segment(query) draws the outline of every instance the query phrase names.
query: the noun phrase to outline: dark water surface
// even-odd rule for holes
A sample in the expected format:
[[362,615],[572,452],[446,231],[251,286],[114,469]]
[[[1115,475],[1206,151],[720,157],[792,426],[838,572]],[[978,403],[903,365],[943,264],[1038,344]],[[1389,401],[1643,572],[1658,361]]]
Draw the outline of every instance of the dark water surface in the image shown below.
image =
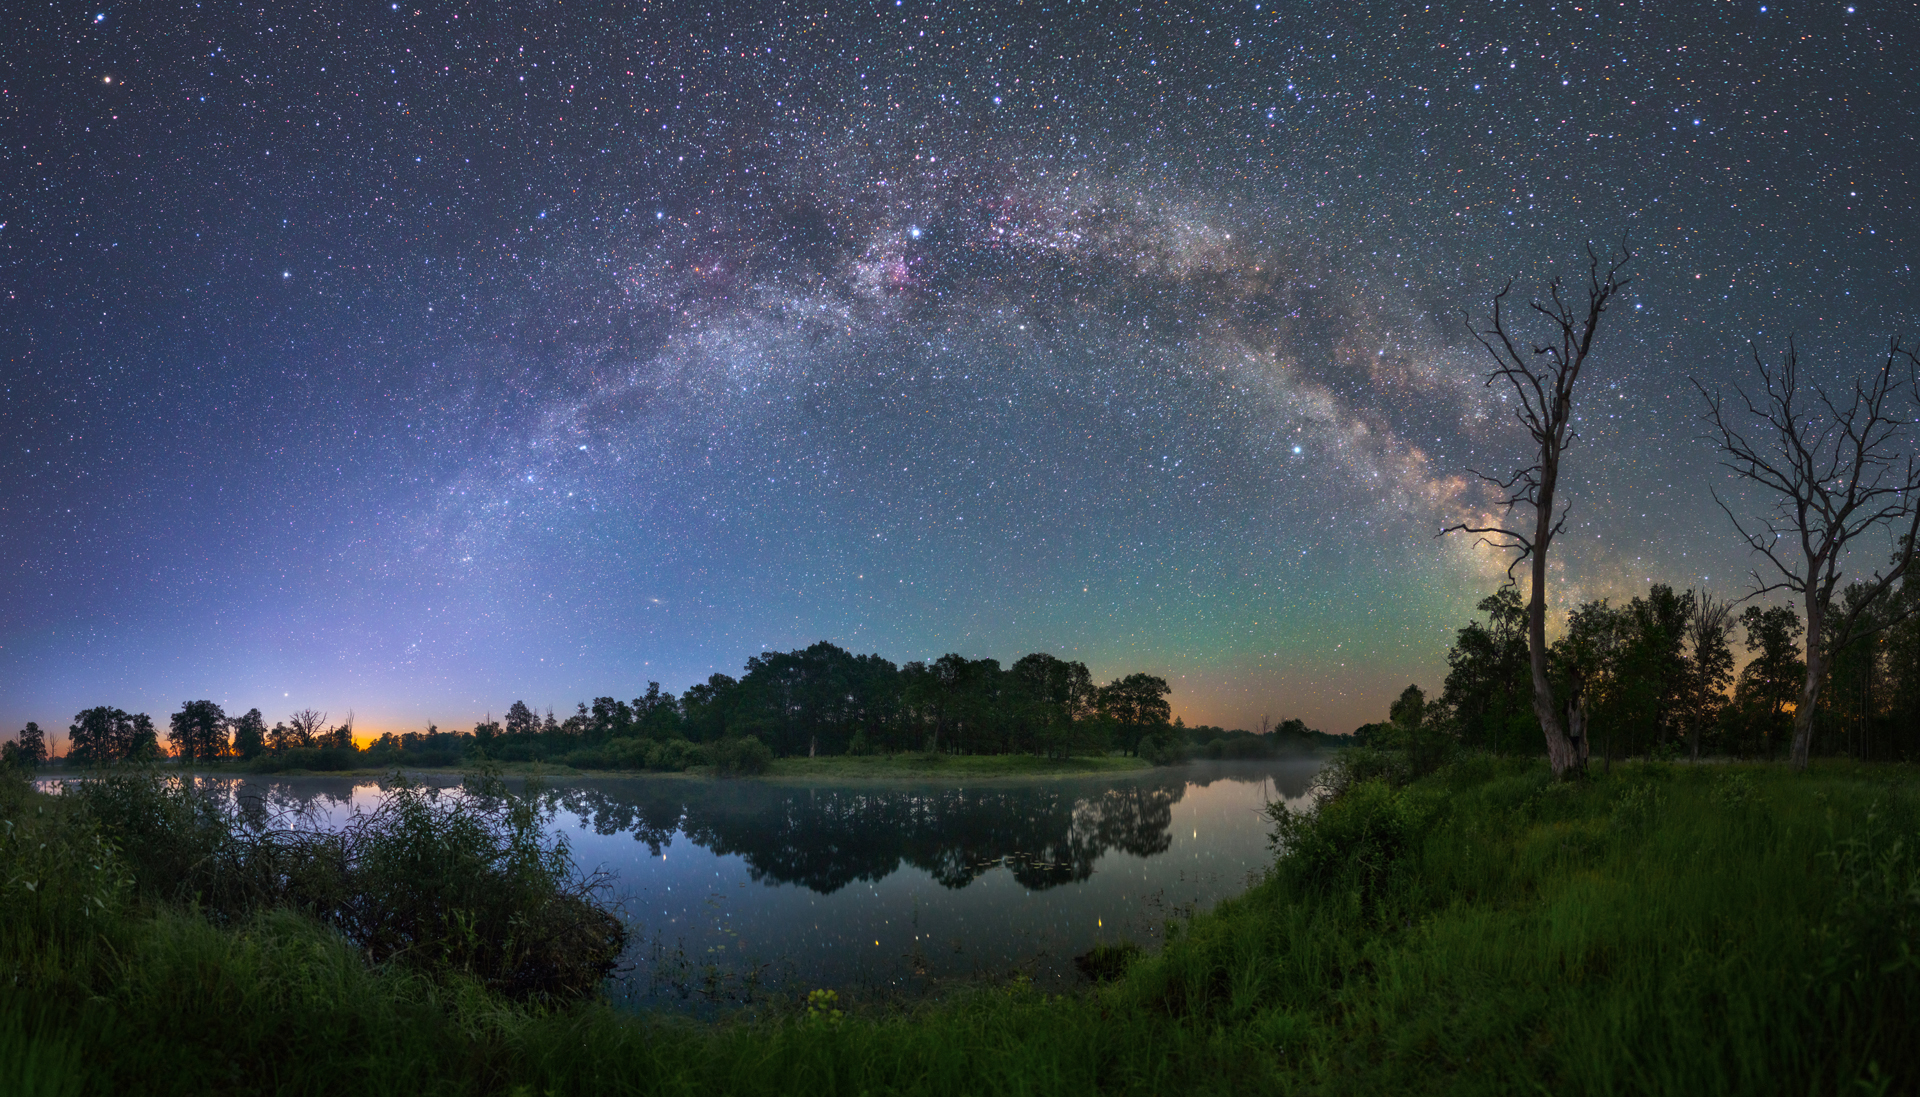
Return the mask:
[[[1080,979],[1071,958],[1102,942],[1159,943],[1165,923],[1243,891],[1271,862],[1264,807],[1271,800],[1302,801],[1321,762],[1311,759],[1204,763],[1125,775],[951,783],[873,782],[809,785],[636,776],[556,779],[547,784],[556,826],[582,868],[610,873],[611,894],[632,930],[633,946],[613,991],[635,1007],[710,1011],[819,986],[867,996],[919,996],[961,980],[1026,975],[1043,986],[1066,986]],[[323,822],[373,807],[384,794],[380,780],[316,777],[254,777],[227,783],[246,801],[307,810]]]

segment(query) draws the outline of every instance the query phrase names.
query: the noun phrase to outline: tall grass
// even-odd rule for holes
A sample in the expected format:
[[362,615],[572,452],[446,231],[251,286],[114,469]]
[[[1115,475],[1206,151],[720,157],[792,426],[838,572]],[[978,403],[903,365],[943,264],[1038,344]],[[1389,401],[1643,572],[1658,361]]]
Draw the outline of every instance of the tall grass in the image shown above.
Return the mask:
[[1625,766],[1581,784],[1556,784],[1540,765],[1469,758],[1409,785],[1360,774],[1316,816],[1279,820],[1287,846],[1265,882],[1178,929],[1161,954],[1137,959],[1122,978],[1061,998],[1013,983],[886,1015],[846,1016],[802,1002],[716,1026],[620,1013],[598,1001],[569,1006],[514,1002],[467,975],[379,963],[313,918],[278,910],[218,925],[187,908],[138,906],[110,870],[76,872],[61,909],[105,895],[77,920],[6,918],[0,942],[1,1072],[12,1047],[44,1048],[32,1092],[290,1092],[767,1094],[1204,1093],[1898,1093],[1920,1089],[1920,864],[1915,773],[1831,763],[1803,776],[1772,768]]

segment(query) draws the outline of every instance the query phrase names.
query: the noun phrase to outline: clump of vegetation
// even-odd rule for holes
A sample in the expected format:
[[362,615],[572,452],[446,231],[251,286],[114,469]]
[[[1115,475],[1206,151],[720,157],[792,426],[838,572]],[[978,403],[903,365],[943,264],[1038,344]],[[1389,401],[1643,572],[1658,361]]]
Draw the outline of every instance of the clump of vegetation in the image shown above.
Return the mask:
[[400,963],[437,976],[455,971],[514,997],[576,998],[594,993],[625,945],[625,926],[595,901],[603,881],[576,872],[563,837],[549,835],[537,798],[512,793],[495,774],[482,772],[457,791],[433,788],[394,776],[375,810],[355,813],[339,828],[325,828],[245,810],[232,800],[197,789],[189,778],[138,769],[72,783],[65,794],[80,821],[124,866],[140,897],[194,909],[223,925],[240,925],[267,910],[296,910],[335,930],[375,963]]
[[710,753],[715,774],[724,777],[750,776],[764,774],[772,764],[773,752],[753,736],[723,739],[711,745]]
[[[1420,777],[1379,747],[1341,758],[1316,809],[1276,814],[1280,848],[1272,871],[1246,894],[1183,923],[1159,954],[1130,956],[1124,944],[1097,951],[1104,978],[1079,995],[1049,996],[1020,981],[894,1012],[867,1012],[820,994],[713,1027],[620,1013],[598,1000],[525,1002],[456,967],[366,962],[367,953],[317,917],[282,906],[222,920],[152,896],[102,818],[74,797],[33,795],[17,782],[0,807],[7,879],[0,899],[0,1087],[30,1068],[39,1092],[321,1092],[788,1094],[851,1092],[976,1093],[1664,1093],[1904,1091],[1920,1069],[1910,1021],[1920,1009],[1920,781],[1910,769],[1821,762],[1805,775],[1781,767],[1626,764],[1567,783],[1540,761],[1465,754]],[[158,805],[189,849],[208,825],[185,807]],[[9,1050],[39,1048],[30,1067]]]
[[1102,943],[1087,952],[1072,958],[1076,968],[1085,978],[1096,983],[1111,982],[1123,976],[1145,953],[1140,946],[1130,941],[1124,941],[1114,944]]

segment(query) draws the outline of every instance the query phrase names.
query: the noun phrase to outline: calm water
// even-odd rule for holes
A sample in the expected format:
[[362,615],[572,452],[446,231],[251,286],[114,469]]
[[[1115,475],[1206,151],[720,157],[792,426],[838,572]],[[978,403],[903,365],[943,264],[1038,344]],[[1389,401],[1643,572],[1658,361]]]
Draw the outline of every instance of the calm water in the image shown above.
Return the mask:
[[[775,992],[834,986],[850,993],[915,996],[958,980],[1024,973],[1042,985],[1063,986],[1079,979],[1070,959],[1098,943],[1128,939],[1154,948],[1165,922],[1238,893],[1271,862],[1264,806],[1271,800],[1301,801],[1320,762],[1295,760],[1202,763],[1127,776],[968,784],[869,783],[813,786],[640,777],[572,779],[551,789],[555,823],[582,869],[605,869],[635,941],[615,994],[639,1008],[722,1009]],[[247,779],[248,793],[334,821],[379,802],[380,782],[365,778],[288,777]]]

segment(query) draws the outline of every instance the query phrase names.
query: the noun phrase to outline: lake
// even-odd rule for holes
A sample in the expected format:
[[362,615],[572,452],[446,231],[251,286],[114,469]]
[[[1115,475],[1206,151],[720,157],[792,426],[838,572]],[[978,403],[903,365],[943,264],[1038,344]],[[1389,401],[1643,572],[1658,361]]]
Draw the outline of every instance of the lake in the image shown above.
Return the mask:
[[[959,981],[1024,975],[1051,989],[1081,980],[1071,960],[1099,943],[1129,940],[1154,949],[1168,919],[1186,916],[1246,889],[1271,863],[1265,807],[1272,800],[1303,803],[1320,760],[1204,762],[1121,775],[951,783],[877,782],[806,784],[637,776],[554,779],[546,788],[556,827],[582,869],[608,872],[611,897],[630,926],[633,942],[613,995],[633,1007],[715,1012],[781,993],[828,987],[857,997],[919,997]],[[323,822],[372,808],[385,793],[376,779],[313,776],[212,780],[257,803],[306,810]]]

